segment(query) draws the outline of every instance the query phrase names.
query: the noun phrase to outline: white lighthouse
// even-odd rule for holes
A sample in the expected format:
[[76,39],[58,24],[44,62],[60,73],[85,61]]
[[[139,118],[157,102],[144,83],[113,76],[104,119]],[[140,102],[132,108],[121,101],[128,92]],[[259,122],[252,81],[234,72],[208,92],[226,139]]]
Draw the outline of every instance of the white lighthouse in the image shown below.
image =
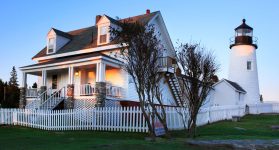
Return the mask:
[[260,98],[259,87],[257,67],[256,50],[258,47],[256,42],[257,42],[256,38],[254,37],[253,36],[253,28],[249,26],[245,23],[246,19],[243,19],[243,23],[235,29],[235,35],[234,40],[231,41],[230,49],[230,56],[229,77],[228,75],[229,80],[236,82],[246,91],[246,95],[245,93],[244,98],[243,104],[255,104],[260,103]]

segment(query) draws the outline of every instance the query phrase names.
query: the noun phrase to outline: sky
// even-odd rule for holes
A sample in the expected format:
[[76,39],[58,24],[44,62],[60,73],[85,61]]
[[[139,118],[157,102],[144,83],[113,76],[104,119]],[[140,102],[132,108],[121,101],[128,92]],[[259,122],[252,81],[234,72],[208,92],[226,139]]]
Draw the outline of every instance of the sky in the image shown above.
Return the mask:
[[[230,51],[229,46],[229,40],[234,34],[234,28],[241,24],[241,20],[245,18],[247,24],[254,28],[254,36],[258,37],[258,42],[257,57],[260,92],[263,96],[264,100],[279,101],[279,50],[278,46],[279,40],[279,1],[275,0],[244,0],[236,0],[232,1],[226,0],[212,0],[208,1],[200,0],[143,0],[139,1],[125,0],[104,0],[100,1],[86,0],[49,0],[45,1],[29,0],[2,0],[0,4],[0,35],[0,79],[8,82],[12,66],[16,66],[20,83],[22,75],[19,69],[19,67],[36,63],[30,59],[46,45],[46,35],[52,26],[63,31],[68,31],[94,25],[96,15],[105,14],[114,18],[117,17],[124,18],[137,15],[144,14],[147,8],[153,11],[161,11],[172,41],[175,47],[178,40],[181,42],[188,42],[192,41],[199,42],[214,53],[221,68],[218,74],[219,78],[227,78],[228,74],[229,58]],[[28,83],[30,84],[36,81],[34,77],[28,76]]]

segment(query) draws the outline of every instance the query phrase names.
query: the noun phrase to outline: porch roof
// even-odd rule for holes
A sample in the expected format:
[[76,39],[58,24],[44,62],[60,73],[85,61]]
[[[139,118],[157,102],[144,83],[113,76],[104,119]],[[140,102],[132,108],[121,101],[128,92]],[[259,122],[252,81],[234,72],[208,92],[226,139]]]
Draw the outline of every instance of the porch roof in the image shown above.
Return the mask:
[[42,67],[42,68],[46,66],[47,65],[59,65],[61,63],[70,64],[75,62],[72,61],[76,61],[80,60],[80,62],[86,61],[90,61],[91,59],[89,58],[96,59],[96,57],[105,58],[109,59],[110,60],[117,61],[115,62],[121,63],[121,61],[115,58],[109,56],[100,52],[93,52],[95,53],[90,53],[78,55],[65,57],[59,58],[48,60],[45,62],[43,62],[35,64],[24,66],[19,68],[22,70],[28,69],[31,68],[38,68]]

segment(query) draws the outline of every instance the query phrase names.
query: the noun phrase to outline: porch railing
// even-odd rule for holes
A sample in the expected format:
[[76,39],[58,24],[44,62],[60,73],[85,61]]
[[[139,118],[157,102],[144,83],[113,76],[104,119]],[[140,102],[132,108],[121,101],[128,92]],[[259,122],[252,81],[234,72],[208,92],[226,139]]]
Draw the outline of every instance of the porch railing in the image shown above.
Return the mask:
[[25,106],[27,107],[24,108],[29,109],[37,109],[47,100],[49,96],[52,92],[52,89],[50,88],[46,90],[41,93],[37,95],[39,96],[35,97],[36,99],[32,101],[32,102]]
[[[79,85],[75,85],[74,92],[75,96],[93,96],[97,93],[96,86],[95,84],[83,84]],[[107,83],[106,88],[106,96],[110,97],[119,98],[123,96],[122,92],[122,88],[117,86],[115,86],[109,83]]]
[[122,88],[120,87],[114,86],[110,84],[107,84],[106,87],[106,95],[109,97],[115,97],[119,98],[123,96],[122,93]]
[[29,98],[36,98],[38,95],[38,89],[36,88],[27,88],[26,91],[26,97]]
[[87,96],[94,95],[96,92],[95,84],[84,84],[80,85],[75,85],[75,95],[83,96]]
[[160,57],[158,61],[159,61],[159,66],[162,67],[168,67],[166,68],[174,67],[174,63],[175,65],[174,60],[174,59],[170,57]]

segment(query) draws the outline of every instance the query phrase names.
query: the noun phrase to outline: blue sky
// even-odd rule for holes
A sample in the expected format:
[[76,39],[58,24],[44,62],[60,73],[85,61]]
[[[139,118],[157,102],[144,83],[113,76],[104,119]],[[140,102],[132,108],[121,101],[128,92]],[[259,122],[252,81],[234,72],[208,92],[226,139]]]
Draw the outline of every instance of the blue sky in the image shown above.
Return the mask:
[[[145,13],[146,8],[152,11],[160,10],[162,14],[172,40],[174,45],[178,39],[183,42],[196,41],[200,42],[209,49],[214,51],[218,61],[221,65],[221,69],[218,74],[220,78],[227,78],[229,59],[229,38],[234,35],[234,28],[241,24],[241,20],[246,17],[247,23],[254,28],[254,35],[259,37],[257,54],[260,90],[263,95],[265,100],[279,100],[279,58],[278,60],[279,52],[278,46],[279,40],[279,21],[278,17],[279,13],[279,2],[275,0],[256,1],[254,0],[239,0],[229,1],[213,0],[209,1],[195,0],[190,1],[182,0],[161,1],[157,0],[143,0],[139,1],[123,0],[116,1],[108,0],[97,1],[89,0],[49,0],[45,1],[27,0],[8,0],[1,1],[0,10],[0,17],[1,21],[0,26],[0,39],[1,43],[0,52],[0,78],[4,80],[8,80],[12,66],[18,67],[35,63],[30,59],[46,45],[46,35],[50,28],[53,27],[65,31],[91,26],[95,23],[95,16],[98,14],[106,14],[114,18],[117,17],[124,18]],[[29,82],[35,82],[34,78],[29,78]],[[21,72],[18,72],[20,82],[21,80]]]

